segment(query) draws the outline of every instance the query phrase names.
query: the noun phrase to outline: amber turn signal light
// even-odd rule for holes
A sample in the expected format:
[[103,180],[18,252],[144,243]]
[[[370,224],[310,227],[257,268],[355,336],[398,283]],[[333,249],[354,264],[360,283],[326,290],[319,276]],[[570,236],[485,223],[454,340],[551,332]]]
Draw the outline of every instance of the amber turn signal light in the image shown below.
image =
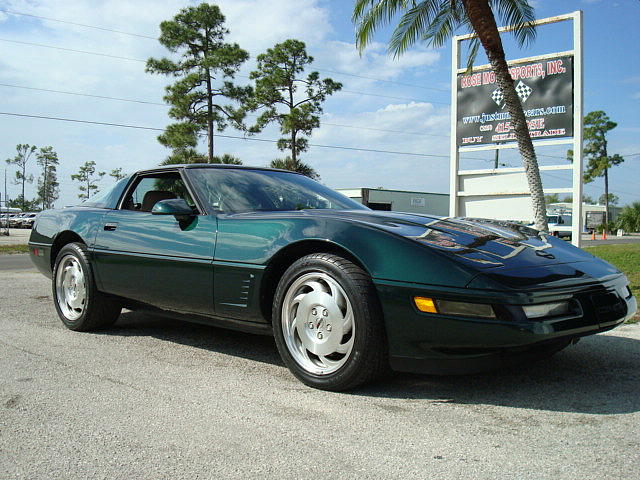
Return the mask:
[[416,296],[418,297],[414,297],[414,302],[419,311],[423,312],[432,313],[437,313],[437,310],[434,299],[427,297],[420,297]]

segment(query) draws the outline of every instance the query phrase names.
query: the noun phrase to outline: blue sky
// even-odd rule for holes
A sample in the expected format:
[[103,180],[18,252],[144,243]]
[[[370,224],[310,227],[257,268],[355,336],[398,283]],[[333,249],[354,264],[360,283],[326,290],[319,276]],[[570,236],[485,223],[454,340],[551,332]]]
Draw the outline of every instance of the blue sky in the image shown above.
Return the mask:
[[[276,43],[292,37],[304,40],[316,61],[313,67],[344,84],[343,91],[326,101],[322,127],[314,133],[311,143],[419,154],[426,156],[367,152],[313,147],[302,157],[320,173],[323,183],[335,188],[361,186],[448,192],[450,46],[435,51],[418,44],[396,61],[385,53],[390,30],[383,30],[361,58],[356,51],[350,18],[352,2],[321,0],[224,0],[217,3],[226,16],[232,39],[250,52],[252,59],[243,69],[243,75],[251,70],[255,56]],[[0,83],[10,86],[0,86],[0,111],[163,128],[170,121],[161,103],[166,79],[144,73],[144,58],[166,54],[155,40],[82,27],[0,11],[0,39],[95,52],[129,58],[125,60],[0,41]],[[640,42],[637,22],[640,17],[640,1],[535,0],[537,18],[584,10],[585,112],[603,108],[620,126],[610,134],[610,151],[623,154],[640,153],[640,121],[637,116],[640,99],[640,65],[635,49]],[[60,156],[61,197],[57,206],[77,203],[77,185],[68,177],[86,160],[96,160],[99,169],[108,171],[119,166],[128,172],[157,165],[168,153],[155,139],[159,132],[5,116],[0,115],[0,159],[13,157],[17,143],[53,146]],[[0,9],[156,37],[158,22],[171,17],[188,2],[174,0],[162,1],[14,0],[0,2]],[[505,41],[509,59],[572,48],[570,24],[542,27],[535,45],[522,51],[509,40]],[[217,138],[216,153],[233,153],[250,165],[265,165],[282,154],[270,143]],[[640,200],[640,155],[635,155],[611,172],[611,190],[620,196],[622,204]],[[140,100],[153,103],[133,103],[18,88],[29,87]],[[492,151],[463,160],[463,168],[482,168],[491,164]],[[602,192],[602,179],[585,186],[585,192],[596,199]],[[516,152],[505,152],[500,159],[511,166],[520,165]],[[561,179],[542,177],[546,187],[568,186]],[[278,139],[277,129],[268,128],[258,138]],[[564,149],[547,147],[540,154],[564,155]],[[16,196],[19,187],[9,183],[9,196]],[[35,196],[35,183],[27,187],[27,197]],[[544,157],[542,164],[562,162]],[[30,167],[37,174],[35,160]],[[230,129],[225,134],[240,135]]]

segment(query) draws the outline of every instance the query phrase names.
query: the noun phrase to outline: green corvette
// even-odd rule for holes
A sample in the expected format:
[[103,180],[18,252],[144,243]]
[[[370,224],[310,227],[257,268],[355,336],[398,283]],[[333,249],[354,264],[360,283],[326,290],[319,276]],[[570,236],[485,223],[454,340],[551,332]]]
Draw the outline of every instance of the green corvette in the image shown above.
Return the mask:
[[295,376],[308,385],[327,390],[346,390],[372,381],[387,369],[431,373],[466,373],[552,354],[582,337],[611,329],[632,316],[638,307],[624,275],[609,264],[561,240],[518,225],[481,219],[447,218],[371,210],[302,175],[278,170],[218,165],[189,165],[165,167],[136,173],[77,207],[45,212],[37,217],[29,242],[30,256],[39,270],[52,279],[54,304],[62,321],[70,330],[85,331],[110,327],[123,309],[144,310],[196,322],[273,335],[283,360]]

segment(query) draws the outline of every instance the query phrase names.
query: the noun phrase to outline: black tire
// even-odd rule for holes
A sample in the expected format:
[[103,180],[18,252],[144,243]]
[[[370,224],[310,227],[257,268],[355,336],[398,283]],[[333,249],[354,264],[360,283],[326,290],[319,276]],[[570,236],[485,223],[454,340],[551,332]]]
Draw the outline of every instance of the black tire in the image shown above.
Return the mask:
[[[292,264],[283,275],[278,285],[273,304],[273,330],[278,350],[285,364],[298,379],[307,385],[318,389],[334,391],[343,391],[355,388],[376,379],[388,369],[387,345],[382,313],[376,291],[370,277],[363,269],[346,259],[336,255],[324,253],[317,253],[303,257]],[[343,365],[336,372],[320,375],[312,373],[299,364],[292,355],[284,337],[283,326],[283,302],[290,286],[300,277],[313,272],[320,272],[328,275],[340,285],[351,304],[355,330],[352,349]]]
[[[69,243],[63,247],[57,255],[53,271],[52,282],[52,293],[56,310],[64,325],[68,328],[75,331],[88,331],[104,329],[114,324],[121,312],[122,306],[116,301],[97,290],[91,265],[88,258],[86,245],[79,243]],[[75,258],[81,269],[85,280],[85,298],[81,314],[76,318],[69,318],[62,309],[60,305],[57,284],[59,270],[63,260],[68,260],[72,257]]]

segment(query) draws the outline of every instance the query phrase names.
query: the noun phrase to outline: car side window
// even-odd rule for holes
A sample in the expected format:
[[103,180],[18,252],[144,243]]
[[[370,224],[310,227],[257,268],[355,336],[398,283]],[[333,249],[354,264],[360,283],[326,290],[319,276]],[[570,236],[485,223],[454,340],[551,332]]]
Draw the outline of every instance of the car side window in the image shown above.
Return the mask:
[[131,188],[128,191],[121,205],[121,209],[145,212],[150,212],[158,201],[170,199],[184,199],[197,213],[197,207],[179,173],[175,172],[165,172],[167,173],[154,174],[138,177]]

